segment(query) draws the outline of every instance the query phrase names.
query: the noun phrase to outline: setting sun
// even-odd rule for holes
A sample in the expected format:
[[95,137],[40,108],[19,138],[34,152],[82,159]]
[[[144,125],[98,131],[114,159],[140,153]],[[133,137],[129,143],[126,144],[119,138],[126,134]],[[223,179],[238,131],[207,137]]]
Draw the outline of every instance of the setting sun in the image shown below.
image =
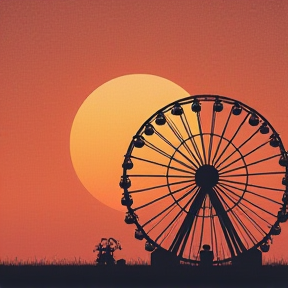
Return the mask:
[[142,74],[136,74],[119,77],[107,82],[99,87],[87,97],[79,109],[76,115],[71,129],[70,142],[70,149],[71,157],[74,169],[80,180],[87,190],[97,199],[108,206],[118,210],[126,211],[120,203],[121,194],[121,190],[118,184],[122,173],[121,167],[124,155],[132,138],[140,127],[151,115],[164,106],[171,102],[189,95],[189,93],[173,82],[158,76]]

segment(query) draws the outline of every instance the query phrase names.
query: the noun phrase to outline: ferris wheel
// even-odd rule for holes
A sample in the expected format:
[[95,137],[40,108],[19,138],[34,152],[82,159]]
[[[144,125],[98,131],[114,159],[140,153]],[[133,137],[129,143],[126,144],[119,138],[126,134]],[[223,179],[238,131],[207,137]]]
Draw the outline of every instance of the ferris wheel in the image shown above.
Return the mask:
[[288,218],[287,208],[288,198],[288,157],[280,137],[268,120],[254,109],[245,104],[227,97],[215,95],[196,95],[181,99],[166,106],[154,113],[139,129],[133,137],[124,157],[123,172],[119,185],[123,190],[121,204],[127,207],[125,223],[136,225],[135,238],[141,240],[146,239],[145,248],[149,252],[161,247],[177,256],[181,261],[199,264],[201,246],[209,244],[214,254],[214,263],[224,263],[253,248],[257,248],[264,252],[268,252],[274,236],[281,234],[281,223],[286,222]]

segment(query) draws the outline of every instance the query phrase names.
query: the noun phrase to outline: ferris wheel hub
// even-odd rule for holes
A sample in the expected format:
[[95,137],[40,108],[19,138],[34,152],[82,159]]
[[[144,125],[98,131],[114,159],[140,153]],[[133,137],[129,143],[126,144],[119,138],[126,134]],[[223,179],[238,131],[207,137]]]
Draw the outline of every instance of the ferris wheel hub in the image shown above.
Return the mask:
[[211,188],[215,186],[218,183],[219,179],[219,175],[217,170],[214,166],[206,164],[198,168],[198,169],[195,176],[196,183],[199,187],[206,188]]

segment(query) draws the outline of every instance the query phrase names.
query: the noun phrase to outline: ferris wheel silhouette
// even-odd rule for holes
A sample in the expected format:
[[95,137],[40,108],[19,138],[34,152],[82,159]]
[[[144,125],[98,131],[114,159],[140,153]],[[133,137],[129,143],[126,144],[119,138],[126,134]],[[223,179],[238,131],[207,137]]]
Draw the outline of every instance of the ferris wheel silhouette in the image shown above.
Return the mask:
[[239,101],[218,95],[196,95],[181,99],[169,104],[157,111],[145,121],[133,137],[124,157],[123,170],[119,186],[123,189],[122,205],[127,207],[125,223],[136,225],[135,238],[140,240],[146,239],[145,249],[151,252],[160,247],[185,262],[199,264],[201,247],[209,244],[214,254],[214,264],[225,263],[247,251],[258,248],[263,252],[268,252],[271,244],[272,237],[281,234],[280,224],[287,221],[288,183],[287,171],[288,161],[287,153],[279,135],[267,119],[254,109]]

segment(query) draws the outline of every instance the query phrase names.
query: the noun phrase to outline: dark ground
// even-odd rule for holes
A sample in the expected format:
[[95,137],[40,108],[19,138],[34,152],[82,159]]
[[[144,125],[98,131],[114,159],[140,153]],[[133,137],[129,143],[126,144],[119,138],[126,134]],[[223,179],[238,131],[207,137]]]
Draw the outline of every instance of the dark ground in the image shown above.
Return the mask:
[[210,288],[215,287],[251,287],[284,288],[288,287],[288,266],[264,266],[257,268],[239,268],[231,266],[224,266],[212,267],[208,270],[201,267],[184,266],[160,268],[162,267],[140,266],[122,266],[118,265],[111,267],[107,266],[77,265],[66,265],[61,266],[53,265],[40,266],[26,265],[10,266],[0,265],[0,288],[11,287],[48,287],[52,288],[65,287],[80,287],[84,288],[101,287],[183,287],[192,287],[199,288],[206,287]]

